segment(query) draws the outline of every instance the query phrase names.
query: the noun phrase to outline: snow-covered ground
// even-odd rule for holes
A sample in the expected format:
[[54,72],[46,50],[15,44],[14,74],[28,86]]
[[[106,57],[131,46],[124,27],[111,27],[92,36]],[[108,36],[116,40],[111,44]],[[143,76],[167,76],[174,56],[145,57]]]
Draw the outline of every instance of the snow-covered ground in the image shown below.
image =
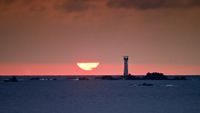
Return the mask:
[[[196,80],[176,81],[172,80],[166,81],[143,81],[141,80],[137,81],[135,80],[131,81],[119,80],[115,81],[103,80],[76,81],[70,80],[43,81],[36,81],[24,80],[26,81],[14,82],[0,82],[0,113],[200,113],[200,80]],[[153,86],[146,86],[140,85],[144,83],[153,84]]]

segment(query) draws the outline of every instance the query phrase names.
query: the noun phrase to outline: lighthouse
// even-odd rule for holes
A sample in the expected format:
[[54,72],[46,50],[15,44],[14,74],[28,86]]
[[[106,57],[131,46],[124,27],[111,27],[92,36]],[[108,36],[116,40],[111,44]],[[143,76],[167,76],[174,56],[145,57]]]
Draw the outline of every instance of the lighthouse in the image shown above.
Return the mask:
[[123,72],[124,77],[128,76],[128,56],[124,56],[123,59],[124,57],[124,74]]

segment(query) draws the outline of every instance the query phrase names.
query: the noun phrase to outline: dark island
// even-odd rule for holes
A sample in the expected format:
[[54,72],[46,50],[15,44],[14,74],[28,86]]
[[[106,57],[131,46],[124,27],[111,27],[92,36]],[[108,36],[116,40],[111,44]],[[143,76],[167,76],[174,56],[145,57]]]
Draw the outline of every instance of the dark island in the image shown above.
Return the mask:
[[187,80],[186,77],[182,76],[175,76],[172,78],[167,77],[167,76],[162,73],[156,72],[151,72],[153,73],[148,72],[145,76],[135,76],[130,74],[126,76],[113,76],[107,75],[99,77],[96,77],[96,79],[107,80]]

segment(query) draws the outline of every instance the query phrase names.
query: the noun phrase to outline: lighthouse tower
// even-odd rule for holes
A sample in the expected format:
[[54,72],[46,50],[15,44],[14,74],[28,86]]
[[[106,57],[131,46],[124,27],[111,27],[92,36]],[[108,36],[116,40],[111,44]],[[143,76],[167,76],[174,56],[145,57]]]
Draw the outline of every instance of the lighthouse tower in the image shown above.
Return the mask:
[[123,72],[124,77],[127,76],[128,76],[128,56],[124,56],[123,59],[124,57],[124,74]]

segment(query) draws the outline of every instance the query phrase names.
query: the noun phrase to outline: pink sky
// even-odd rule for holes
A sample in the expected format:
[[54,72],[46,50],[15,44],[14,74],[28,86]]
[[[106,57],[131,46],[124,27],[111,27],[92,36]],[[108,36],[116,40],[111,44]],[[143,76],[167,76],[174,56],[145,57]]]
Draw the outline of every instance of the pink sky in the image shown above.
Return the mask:
[[[112,75],[122,75],[123,71],[123,65],[119,64],[111,65],[113,64],[101,64],[95,69],[91,71],[86,71],[81,69],[75,64],[67,65],[69,64],[2,64],[4,65],[0,65],[0,75],[101,75],[105,74]],[[144,75],[148,72],[163,72],[164,74],[175,75],[197,75],[200,71],[198,66],[174,66],[150,65],[130,65],[129,68],[129,72],[133,75]]]
[[[200,34],[200,2],[197,0],[142,0],[59,0],[59,2],[56,0],[0,0],[0,74],[65,74],[69,75],[74,74],[121,74],[123,70],[123,63],[122,56],[128,55],[130,58],[130,73],[137,74],[144,74],[147,72],[157,71],[169,74],[200,74],[200,54],[199,50]],[[75,63],[83,59],[92,59],[102,64],[96,70],[89,72],[84,72],[77,67]]]

